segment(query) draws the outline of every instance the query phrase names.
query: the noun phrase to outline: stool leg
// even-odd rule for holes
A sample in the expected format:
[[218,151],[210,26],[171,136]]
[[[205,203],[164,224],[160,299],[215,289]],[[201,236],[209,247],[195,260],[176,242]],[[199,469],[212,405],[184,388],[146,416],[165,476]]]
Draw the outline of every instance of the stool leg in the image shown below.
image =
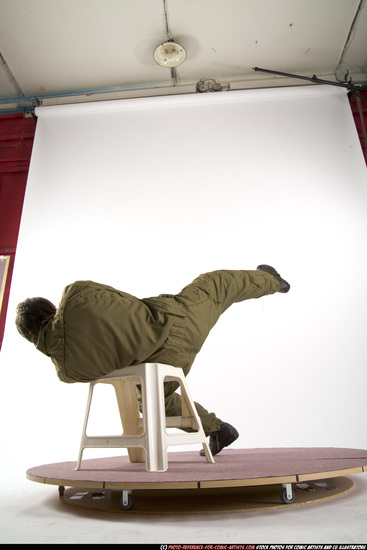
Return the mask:
[[[137,405],[137,400],[135,392],[135,384],[133,381],[120,379],[118,380],[112,380],[115,391],[119,409],[121,421],[123,427],[124,435],[138,435],[142,433],[143,429],[138,424],[139,417]],[[145,453],[143,448],[133,447],[128,447],[128,454],[131,463],[145,463]]]
[[202,443],[205,455],[206,461],[213,464],[215,463],[212,453],[208,444],[209,443],[204,442]]
[[181,393],[182,418],[190,418],[194,420],[192,427],[195,431],[200,431],[201,423],[200,426],[197,417],[196,408],[194,412],[189,396],[188,396],[185,388],[182,383],[180,383]]
[[88,395],[85,415],[82,432],[80,447],[77,462],[77,464],[75,468],[76,471],[80,469],[83,451],[85,447],[86,438],[86,434],[89,416],[92,398],[95,382],[91,382],[89,386],[89,391]]
[[205,440],[205,435],[202,426],[200,418],[195,407],[185,380],[179,380],[181,389],[182,416],[183,417],[191,417],[193,420],[192,424],[192,428],[202,434],[202,443],[205,455],[207,462],[211,463],[215,463],[210,449],[208,445]]
[[142,393],[143,415],[146,433],[146,467],[147,471],[166,471],[168,467],[167,450],[165,442],[165,437],[166,422],[163,383],[156,368],[150,368],[148,363],[144,370],[144,380],[142,386]]

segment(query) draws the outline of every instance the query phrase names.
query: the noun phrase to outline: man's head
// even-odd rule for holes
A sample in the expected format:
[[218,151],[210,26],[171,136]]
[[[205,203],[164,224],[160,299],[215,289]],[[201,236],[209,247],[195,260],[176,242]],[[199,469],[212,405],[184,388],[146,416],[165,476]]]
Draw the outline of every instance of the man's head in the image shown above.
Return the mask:
[[15,322],[18,332],[25,338],[33,344],[37,344],[39,337],[40,330],[44,324],[53,318],[56,312],[56,308],[49,300],[39,297],[34,298],[29,298],[20,303],[17,307],[16,312],[16,318]]

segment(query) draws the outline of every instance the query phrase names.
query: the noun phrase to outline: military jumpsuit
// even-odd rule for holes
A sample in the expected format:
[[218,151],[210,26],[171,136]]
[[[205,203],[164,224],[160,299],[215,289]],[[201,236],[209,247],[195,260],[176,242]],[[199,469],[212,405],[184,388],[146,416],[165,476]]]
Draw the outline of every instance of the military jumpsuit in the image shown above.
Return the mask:
[[[140,299],[127,293],[93,281],[78,281],[65,288],[54,318],[41,328],[37,349],[52,359],[60,380],[67,383],[86,382],[100,378],[114,370],[141,363],[162,363],[181,368],[186,376],[189,372],[195,358],[213,327],[225,310],[234,303],[275,293],[280,289],[278,280],[266,272],[258,270],[218,270],[201,275],[175,295],[166,294],[144,299]],[[176,391],[179,383],[169,381],[165,386],[165,407],[168,416],[181,416],[181,397]],[[221,422],[214,413],[210,413],[199,404],[195,403],[206,435],[218,430]]]

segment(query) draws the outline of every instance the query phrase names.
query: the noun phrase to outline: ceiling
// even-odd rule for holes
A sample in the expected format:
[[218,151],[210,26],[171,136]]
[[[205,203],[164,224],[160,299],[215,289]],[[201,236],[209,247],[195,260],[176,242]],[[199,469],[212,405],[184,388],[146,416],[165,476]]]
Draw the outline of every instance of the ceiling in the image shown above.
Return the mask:
[[[302,85],[310,81],[254,70],[254,67],[310,78],[314,75],[327,81],[367,85],[367,0],[0,0],[0,113],[19,111],[31,112],[35,106],[157,95],[295,85]],[[186,61],[174,69],[159,66],[153,59],[153,51],[159,44],[168,40],[178,42],[187,50]]]

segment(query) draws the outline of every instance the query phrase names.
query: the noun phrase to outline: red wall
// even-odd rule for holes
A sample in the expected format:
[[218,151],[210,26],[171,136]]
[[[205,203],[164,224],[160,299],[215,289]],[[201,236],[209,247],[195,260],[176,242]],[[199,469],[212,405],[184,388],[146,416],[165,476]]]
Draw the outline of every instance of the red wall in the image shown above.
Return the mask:
[[2,344],[12,274],[16,249],[24,196],[36,124],[33,117],[25,118],[21,114],[0,115],[0,255],[10,255],[10,263],[0,319],[0,349]]
[[[361,143],[362,148],[365,160],[367,165],[367,134],[366,136],[367,128],[367,90],[365,87],[360,93],[365,99],[358,100],[356,96],[350,93],[349,95],[349,99],[356,126]],[[362,114],[362,119],[361,117],[361,112]],[[362,134],[365,133],[365,135]]]
[[[21,114],[0,115],[0,255],[11,255],[10,265],[0,319],[0,349],[2,344],[12,274],[24,197],[36,125],[35,119],[31,117],[26,118]],[[355,96],[350,95],[349,99],[366,162],[367,158],[366,138],[363,134],[367,125],[367,102],[362,100],[359,104]],[[363,127],[359,111],[362,111],[364,123]],[[367,90],[363,90],[363,94],[367,99]]]

